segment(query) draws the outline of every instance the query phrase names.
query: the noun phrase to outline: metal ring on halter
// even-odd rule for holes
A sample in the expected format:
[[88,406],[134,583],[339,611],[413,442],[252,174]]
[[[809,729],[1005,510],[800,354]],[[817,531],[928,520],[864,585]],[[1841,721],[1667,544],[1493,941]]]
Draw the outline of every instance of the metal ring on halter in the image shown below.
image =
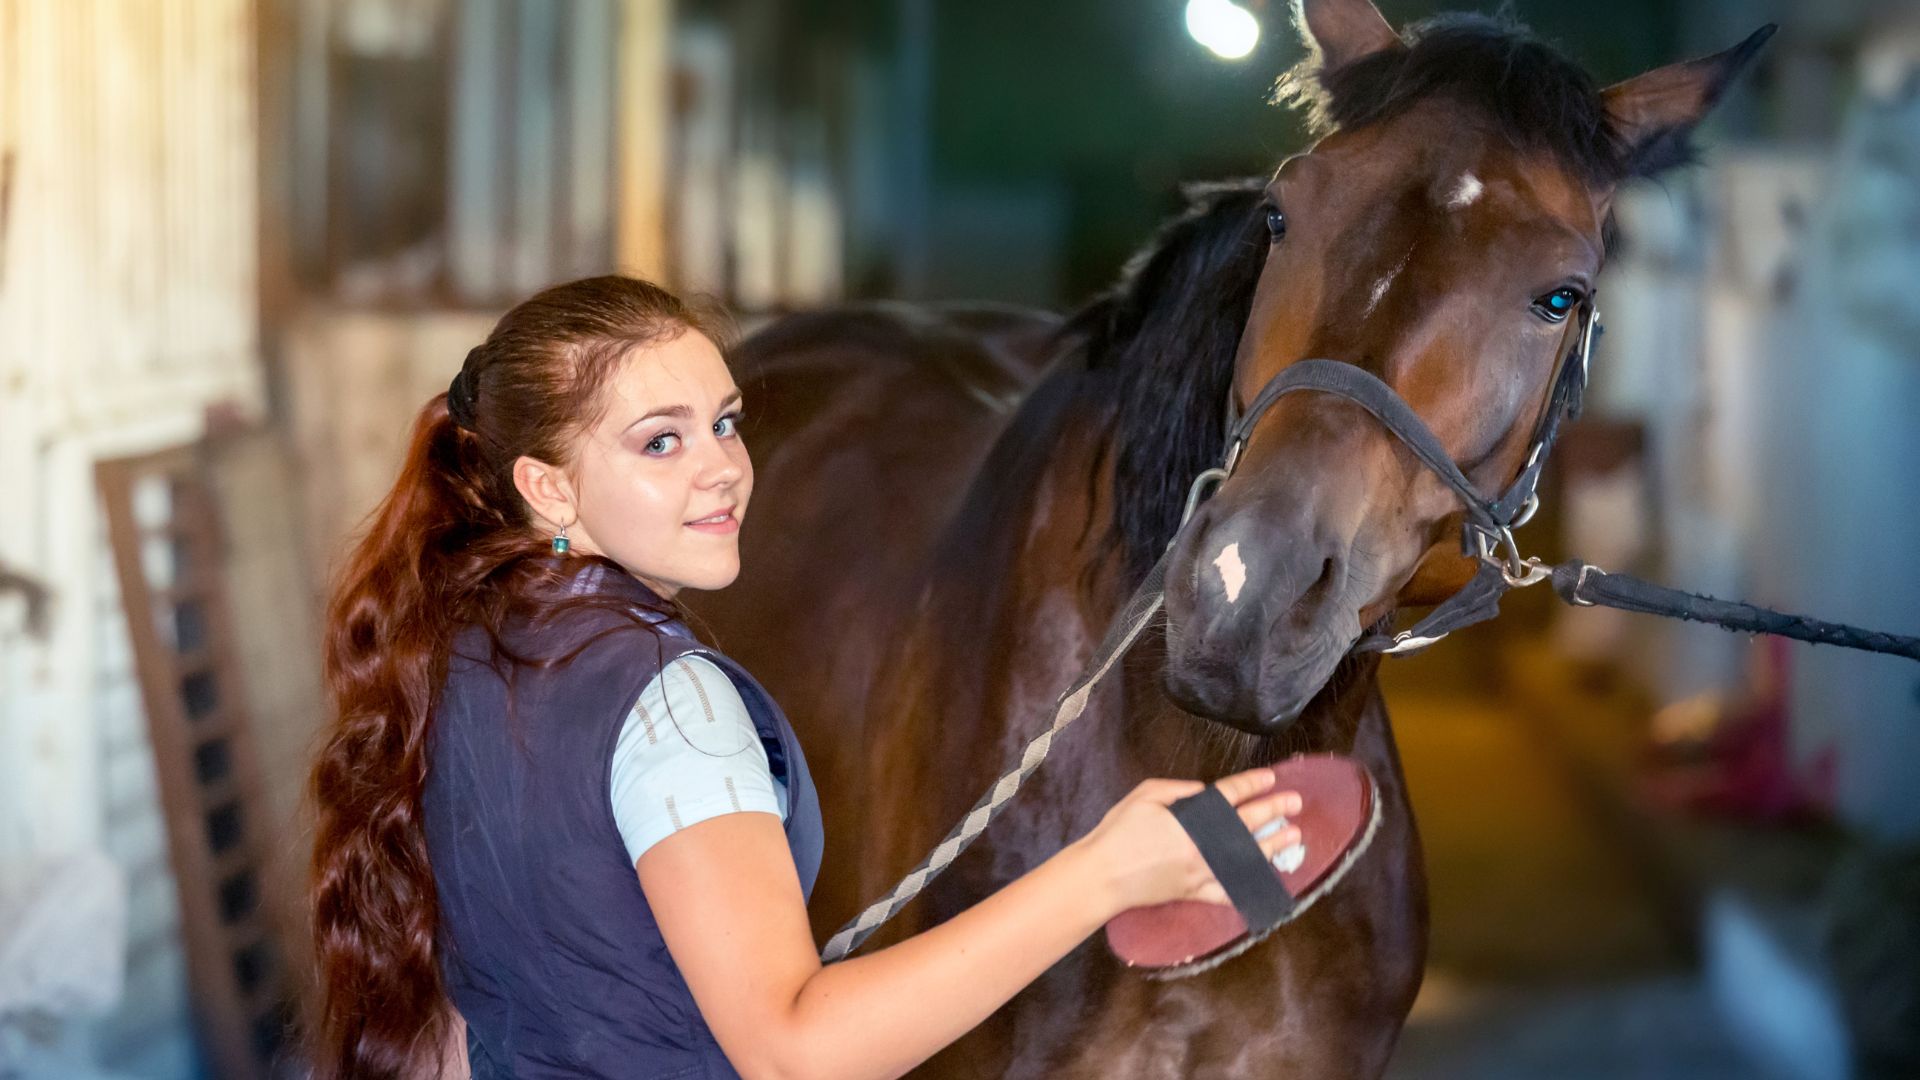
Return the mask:
[[1169,550],[1180,532],[1190,520],[1209,487],[1230,478],[1244,444],[1243,440],[1236,438],[1229,447],[1221,466],[1205,470],[1198,474],[1191,484],[1180,521],[1174,540],[1169,540]]
[[[1511,527],[1502,526],[1492,530],[1477,526],[1469,526],[1469,534],[1473,539],[1474,553],[1481,561],[1498,567],[1503,578],[1510,587],[1527,587],[1551,579],[1551,569],[1536,558],[1522,557]],[[1523,521],[1532,513],[1530,509],[1523,511],[1519,519]]]
[[1510,579],[1526,577],[1528,570],[1527,562],[1521,555],[1510,526],[1497,526],[1491,530],[1481,527],[1471,528],[1477,557],[1483,561],[1501,566],[1504,574]]
[[[1209,487],[1227,479],[1231,473],[1226,468],[1210,468],[1197,475],[1190,487],[1179,526],[1183,528],[1191,518]],[[1174,541],[1170,540],[1168,546],[1171,547]],[[1178,537],[1178,529],[1176,531],[1175,541]]]
[[1508,527],[1510,529],[1517,529],[1523,527],[1532,519],[1539,509],[1540,501],[1538,493],[1534,492],[1530,494],[1526,502]]
[[1590,379],[1590,359],[1593,345],[1597,332],[1604,332],[1600,325],[1599,309],[1589,300],[1586,322],[1582,330],[1579,353],[1582,369],[1582,385]]

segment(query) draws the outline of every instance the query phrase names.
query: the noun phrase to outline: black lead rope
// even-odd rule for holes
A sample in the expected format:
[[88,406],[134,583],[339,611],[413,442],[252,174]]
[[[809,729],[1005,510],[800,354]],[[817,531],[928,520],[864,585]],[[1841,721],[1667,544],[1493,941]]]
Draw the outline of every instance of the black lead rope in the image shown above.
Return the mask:
[[1575,558],[1551,568],[1550,579],[1555,592],[1570,605],[1601,606],[1715,625],[1738,632],[1771,634],[1813,643],[1900,656],[1920,661],[1920,637],[1880,632],[1678,590],[1622,574],[1609,573]]

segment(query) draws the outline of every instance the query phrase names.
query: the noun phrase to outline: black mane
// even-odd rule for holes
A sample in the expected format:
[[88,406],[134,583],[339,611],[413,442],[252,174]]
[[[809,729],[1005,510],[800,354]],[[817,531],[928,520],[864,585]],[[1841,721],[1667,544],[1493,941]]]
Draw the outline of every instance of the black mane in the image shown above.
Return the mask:
[[1216,464],[1225,440],[1225,413],[1237,349],[1270,241],[1261,211],[1264,180],[1252,179],[1188,187],[1189,210],[1162,227],[1152,242],[1130,261],[1117,285],[1077,313],[1061,332],[1077,345],[1090,375],[1110,376],[1117,404],[1114,421],[1114,514],[1107,544],[1123,552],[1132,578],[1143,576],[1176,531],[1188,486],[1196,474]]
[[1588,184],[1601,188],[1689,161],[1693,153],[1685,130],[1676,130],[1638,145],[1629,145],[1612,126],[1597,84],[1583,69],[1509,19],[1470,14],[1446,14],[1417,23],[1403,31],[1404,46],[1375,53],[1331,70],[1320,70],[1311,59],[1281,77],[1274,90],[1274,101],[1303,108],[1316,135],[1391,119],[1422,99],[1441,95],[1478,109],[1514,147],[1546,153]]

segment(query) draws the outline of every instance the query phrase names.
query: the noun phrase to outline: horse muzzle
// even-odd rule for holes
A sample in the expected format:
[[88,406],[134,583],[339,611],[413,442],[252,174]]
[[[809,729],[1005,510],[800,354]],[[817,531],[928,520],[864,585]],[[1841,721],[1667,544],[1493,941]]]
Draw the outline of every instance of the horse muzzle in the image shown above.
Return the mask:
[[1166,587],[1168,656],[1163,682],[1167,695],[1183,709],[1253,734],[1271,735],[1290,725],[1326,682],[1358,632],[1357,607],[1348,594],[1350,546],[1318,533],[1315,522],[1327,520],[1304,500],[1288,498],[1234,508],[1221,498],[1202,506],[1175,548]]

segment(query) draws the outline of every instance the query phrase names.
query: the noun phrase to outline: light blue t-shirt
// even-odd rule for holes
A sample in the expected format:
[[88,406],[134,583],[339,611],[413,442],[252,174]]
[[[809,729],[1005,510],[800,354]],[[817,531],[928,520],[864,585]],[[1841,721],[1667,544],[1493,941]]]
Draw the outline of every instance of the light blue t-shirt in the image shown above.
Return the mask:
[[784,823],[788,813],[787,787],[772,776],[768,756],[739,691],[723,670],[703,656],[685,655],[673,660],[645,687],[623,723],[613,755],[610,794],[615,820],[631,861],[660,840],[699,821],[729,813],[758,811],[777,815]]

